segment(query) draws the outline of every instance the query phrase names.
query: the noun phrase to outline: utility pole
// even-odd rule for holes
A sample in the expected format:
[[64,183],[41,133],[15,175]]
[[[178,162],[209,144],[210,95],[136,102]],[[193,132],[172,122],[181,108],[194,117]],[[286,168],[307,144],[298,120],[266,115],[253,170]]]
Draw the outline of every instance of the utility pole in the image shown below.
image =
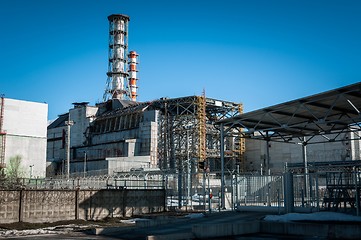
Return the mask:
[[220,144],[221,162],[221,198],[221,208],[224,209],[225,207],[225,188],[224,171],[224,152],[225,154],[224,147],[224,126],[225,125],[221,124],[220,129]]
[[74,126],[74,121],[68,120],[70,121],[65,121],[65,125],[67,125],[67,149],[66,147],[67,155],[67,180],[69,180],[70,176],[70,128],[73,124]]
[[86,176],[86,167],[87,155],[86,151],[84,151],[84,179]]
[[191,190],[192,186],[191,177],[191,162],[190,158],[189,143],[189,129],[187,129],[186,132],[186,142],[187,160],[187,204],[189,204],[189,201],[192,202],[191,197]]
[[34,164],[30,165],[29,164],[30,172],[29,176],[30,175],[29,179],[30,178],[31,179],[33,175],[33,170]]

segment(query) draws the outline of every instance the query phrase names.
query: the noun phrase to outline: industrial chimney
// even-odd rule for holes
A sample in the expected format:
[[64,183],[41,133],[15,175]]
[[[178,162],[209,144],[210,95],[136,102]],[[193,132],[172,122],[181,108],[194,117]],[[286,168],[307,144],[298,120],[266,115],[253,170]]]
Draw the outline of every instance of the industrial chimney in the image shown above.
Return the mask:
[[126,69],[128,41],[127,37],[128,33],[128,24],[130,19],[129,16],[120,14],[113,14],[108,16],[109,24],[109,56],[107,77],[107,85],[103,96],[103,100],[106,101],[111,98],[116,99],[124,100],[127,96],[127,78],[128,74]]
[[137,63],[137,58],[139,55],[134,51],[130,51],[128,55],[129,71],[128,69],[129,75],[129,89],[130,97],[132,101],[136,101],[137,95],[137,85],[136,83],[138,79],[137,76],[137,67],[138,61]]

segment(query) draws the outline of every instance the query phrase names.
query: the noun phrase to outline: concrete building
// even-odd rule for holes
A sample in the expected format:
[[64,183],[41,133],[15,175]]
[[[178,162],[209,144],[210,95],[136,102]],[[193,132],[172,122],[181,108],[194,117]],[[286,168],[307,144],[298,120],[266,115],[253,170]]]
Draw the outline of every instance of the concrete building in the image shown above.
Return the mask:
[[[186,169],[196,173],[199,164],[203,169],[207,165],[215,169],[220,169],[219,142],[219,131],[215,129],[214,122],[220,119],[238,114],[239,110],[239,104],[196,96],[173,99],[161,99],[150,102],[139,102],[115,99],[109,100],[96,106],[90,106],[86,103],[75,103],[73,108],[68,113],[60,115],[58,119],[48,126],[48,145],[47,150],[48,176],[67,173],[67,154],[68,128],[70,128],[70,143],[69,147],[70,163],[70,173],[75,173],[89,175],[99,175],[106,174],[111,175],[115,173],[143,169],[149,169],[175,172],[180,169]],[[237,143],[229,140],[227,145],[230,153],[227,157],[227,161],[234,165],[240,157],[240,150],[234,151]],[[72,126],[65,125],[70,121],[74,122]]]
[[[269,166],[272,173],[279,173],[284,171],[286,164],[290,165],[304,162],[303,161],[303,150],[301,144],[295,144],[275,142],[269,142],[251,139],[247,139],[246,142],[245,163],[247,172],[252,172],[265,173],[265,167],[267,164],[267,143],[269,146],[269,150],[270,162]],[[341,137],[343,140],[338,142],[334,142],[311,144],[307,146],[307,160],[309,164],[327,162],[339,162],[355,160],[361,160],[360,151],[360,140],[348,140],[351,139],[356,139],[350,135],[356,134],[352,132],[350,133],[343,133]]]
[[21,170],[24,177],[45,177],[46,161],[46,142],[48,105],[45,103],[41,103],[18,100],[6,98],[1,98],[0,110],[1,114],[0,134],[1,140],[0,150],[1,164],[2,168],[6,168],[9,162],[10,158],[17,156],[17,155],[21,157]]

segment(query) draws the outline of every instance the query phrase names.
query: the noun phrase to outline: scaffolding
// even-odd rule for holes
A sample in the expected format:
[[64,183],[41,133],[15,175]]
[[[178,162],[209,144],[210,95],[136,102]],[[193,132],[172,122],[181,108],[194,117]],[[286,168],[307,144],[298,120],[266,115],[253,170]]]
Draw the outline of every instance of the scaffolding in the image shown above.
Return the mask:
[[[158,101],[152,102],[153,107],[160,110],[158,122],[159,126],[158,137],[158,154],[161,164],[160,169],[173,171],[189,165],[184,163],[188,161],[191,166],[192,172],[201,171],[203,167],[210,167],[212,171],[219,170],[220,152],[220,131],[215,127],[214,123],[219,120],[239,114],[239,104],[207,98],[204,95],[200,96],[194,96],[171,99],[162,99]],[[233,151],[227,159],[241,159],[240,151]],[[234,137],[229,137],[228,142],[231,143],[229,147],[234,150]],[[244,149],[244,142],[239,142],[240,149]],[[229,168],[235,168],[235,165],[229,164]]]
[[203,95],[198,97],[197,98],[197,103],[198,111],[197,116],[199,140],[199,145],[198,154],[199,162],[204,162],[206,158],[206,111],[205,96]]
[[[238,151],[239,159],[239,164],[238,162],[239,167],[240,168],[236,170],[242,172],[246,172],[245,154],[246,149],[245,144],[245,138],[236,137],[236,143],[235,143],[237,151]],[[243,112],[243,104],[239,104],[238,111],[241,115]],[[236,131],[237,132],[242,132],[242,128],[241,128]]]

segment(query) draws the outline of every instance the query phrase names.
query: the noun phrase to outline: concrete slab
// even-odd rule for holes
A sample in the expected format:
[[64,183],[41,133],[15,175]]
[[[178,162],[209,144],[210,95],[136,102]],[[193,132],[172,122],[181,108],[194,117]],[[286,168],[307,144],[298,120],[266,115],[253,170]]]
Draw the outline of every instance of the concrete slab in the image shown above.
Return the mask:
[[175,233],[175,234],[157,235],[155,235],[147,236],[147,240],[181,240],[193,239],[196,237],[192,234],[194,233]]

